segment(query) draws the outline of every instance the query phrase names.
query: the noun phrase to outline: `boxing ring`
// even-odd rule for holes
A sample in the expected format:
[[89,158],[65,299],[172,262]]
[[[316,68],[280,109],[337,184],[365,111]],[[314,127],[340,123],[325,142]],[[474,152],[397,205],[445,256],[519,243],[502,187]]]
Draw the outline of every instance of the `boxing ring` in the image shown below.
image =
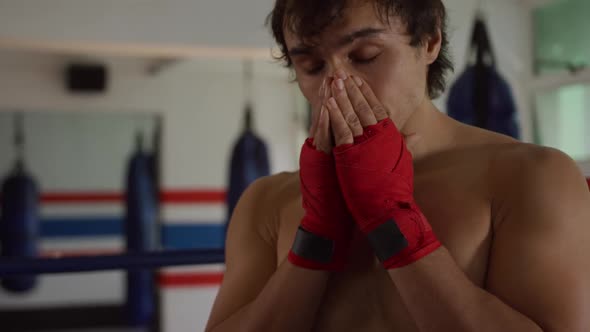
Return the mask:
[[[7,277],[33,277],[40,275],[111,271],[116,270],[130,271],[134,270],[153,271],[159,268],[224,263],[224,250],[220,249],[208,250],[169,250],[138,253],[126,253],[115,255],[45,258],[0,258],[0,279]],[[37,310],[5,310],[0,315],[4,331],[37,331],[79,329],[89,325],[93,328],[106,329],[114,328],[118,331],[133,328],[134,324],[130,324],[128,308],[125,304],[109,305],[99,304],[66,307]],[[160,316],[156,311],[151,324],[142,325],[141,331],[161,331]],[[36,317],[32,321],[29,317]],[[133,331],[138,331],[136,327]]]
[[51,258],[4,258],[0,259],[0,278],[11,276],[83,272],[117,270],[142,269],[152,269],[173,266],[211,264],[224,262],[224,250],[218,249],[212,250],[171,250],[142,253],[129,253],[118,255],[110,255],[79,257]]

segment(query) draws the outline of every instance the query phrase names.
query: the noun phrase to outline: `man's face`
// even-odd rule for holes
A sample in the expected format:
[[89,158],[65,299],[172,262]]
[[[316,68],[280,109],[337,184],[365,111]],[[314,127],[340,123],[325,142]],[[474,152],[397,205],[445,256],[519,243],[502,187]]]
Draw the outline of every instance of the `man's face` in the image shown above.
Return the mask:
[[390,24],[382,22],[375,12],[374,6],[370,0],[360,2],[352,2],[343,13],[342,17],[320,34],[305,42],[285,28],[285,36],[287,48],[291,57],[299,86],[304,95],[316,111],[321,107],[321,99],[318,92],[323,82],[332,78],[337,69],[342,69],[351,75],[355,75],[365,80],[389,111],[392,119],[399,128],[403,127],[407,119],[417,107],[429,99],[426,86],[428,65],[434,61],[428,45],[416,48],[410,45],[410,37],[406,33],[406,27],[397,19],[391,19]]

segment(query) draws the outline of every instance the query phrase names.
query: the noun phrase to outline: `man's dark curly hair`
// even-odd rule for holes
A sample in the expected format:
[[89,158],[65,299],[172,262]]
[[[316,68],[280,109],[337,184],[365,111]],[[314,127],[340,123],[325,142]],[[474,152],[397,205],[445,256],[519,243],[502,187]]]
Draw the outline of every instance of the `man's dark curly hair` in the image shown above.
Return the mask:
[[[442,36],[442,43],[439,56],[429,67],[427,80],[428,92],[431,99],[435,99],[444,91],[446,86],[445,77],[448,72],[453,70],[453,65],[448,52],[448,40],[446,22],[446,9],[441,0],[366,0],[374,3],[376,12],[380,15],[383,22],[389,23],[392,17],[400,18],[406,26],[408,34],[411,38],[410,45],[414,47],[422,45],[431,37],[436,35],[439,28]],[[267,18],[266,24],[269,26],[281,52],[276,58],[283,61],[288,68],[292,68],[292,62],[289,57],[284,35],[284,29],[288,28],[304,40],[317,35],[341,16],[349,1],[345,0],[276,0],[274,8]]]

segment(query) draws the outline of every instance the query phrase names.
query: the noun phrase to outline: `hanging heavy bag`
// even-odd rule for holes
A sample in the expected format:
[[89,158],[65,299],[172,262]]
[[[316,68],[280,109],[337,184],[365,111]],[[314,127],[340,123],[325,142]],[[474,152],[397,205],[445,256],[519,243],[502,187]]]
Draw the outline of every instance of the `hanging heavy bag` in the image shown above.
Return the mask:
[[[157,226],[157,205],[153,180],[152,165],[153,157],[143,151],[139,143],[137,150],[130,159],[127,173],[126,194],[126,207],[125,230],[128,252],[133,253],[147,252],[158,249],[156,232]],[[153,271],[144,269],[130,269],[127,274],[127,298],[126,309],[130,326],[147,326],[153,322],[156,308],[155,293],[155,279]]]
[[[448,115],[461,122],[507,135],[517,139],[521,136],[516,118],[517,114],[512,92],[508,84],[497,71],[495,58],[485,23],[483,19],[480,17],[476,19],[469,51],[470,62],[465,71],[458,79],[451,88],[447,104]],[[475,52],[475,60],[473,63],[473,56]]]
[[270,169],[267,147],[264,141],[252,131],[252,110],[248,104],[245,111],[245,130],[236,142],[233,148],[229,168],[229,185],[227,197],[227,210],[228,222],[240,197],[247,187],[258,178],[269,175]]
[[[39,191],[35,180],[25,172],[22,162],[18,161],[14,172],[5,179],[2,186],[2,215],[0,221],[0,237],[2,257],[11,258],[34,258],[38,256],[39,225],[40,221],[39,214]],[[33,274],[3,278],[1,283],[3,288],[9,291],[19,293],[28,292],[36,286],[36,278]]]

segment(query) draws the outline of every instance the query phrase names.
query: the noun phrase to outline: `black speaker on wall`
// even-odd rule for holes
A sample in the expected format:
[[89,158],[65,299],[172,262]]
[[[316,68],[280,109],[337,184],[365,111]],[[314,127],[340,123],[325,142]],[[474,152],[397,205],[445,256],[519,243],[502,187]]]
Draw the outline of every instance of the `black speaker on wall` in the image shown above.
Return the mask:
[[65,81],[67,90],[73,93],[101,93],[106,92],[108,80],[108,71],[105,65],[99,64],[74,64],[68,64],[65,69]]

